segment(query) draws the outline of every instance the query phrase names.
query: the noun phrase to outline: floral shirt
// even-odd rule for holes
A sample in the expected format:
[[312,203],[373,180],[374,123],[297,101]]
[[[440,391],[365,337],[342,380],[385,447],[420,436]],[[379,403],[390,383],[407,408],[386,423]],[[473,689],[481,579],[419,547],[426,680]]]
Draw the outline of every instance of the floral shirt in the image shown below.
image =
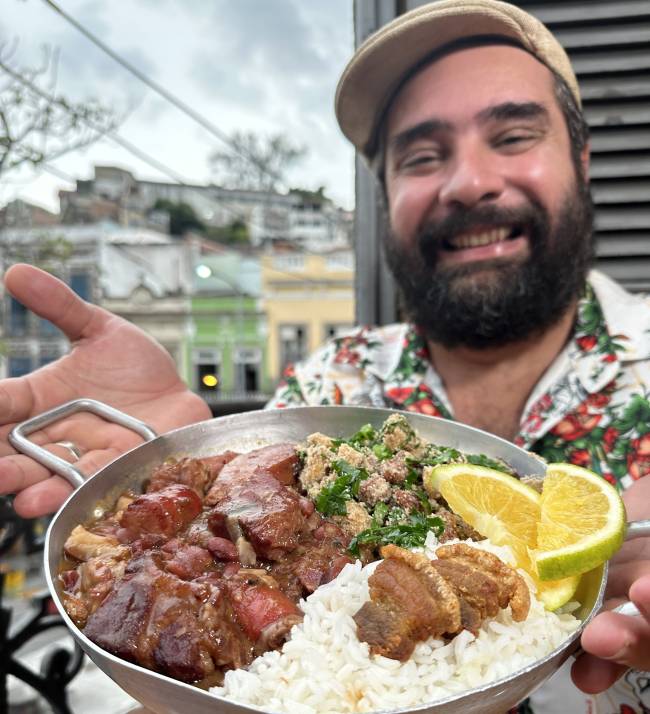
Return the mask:
[[[572,338],[544,375],[530,397],[524,411],[515,443],[542,456],[549,461],[568,461],[594,470],[621,489],[627,488],[634,480],[650,473],[650,298],[629,294],[603,274],[593,270],[578,306],[578,314]],[[377,328],[362,327],[329,342],[305,361],[289,368],[268,407],[344,404],[389,407],[454,419],[453,414],[441,380],[432,367],[424,337],[415,325],[396,324]]]
[[[526,404],[515,443],[552,461],[568,461],[594,470],[622,490],[641,477],[650,475],[650,298],[628,293],[603,274],[592,270],[580,301],[572,338],[540,380]],[[395,408],[453,419],[453,412],[441,380],[432,367],[425,338],[414,325],[396,324],[377,328],[361,327],[328,343],[306,360],[289,368],[268,407],[344,404]],[[650,678],[647,673],[631,672],[603,695],[592,697],[578,693],[565,672],[541,689],[519,710],[536,714],[577,713],[634,714],[650,711]]]

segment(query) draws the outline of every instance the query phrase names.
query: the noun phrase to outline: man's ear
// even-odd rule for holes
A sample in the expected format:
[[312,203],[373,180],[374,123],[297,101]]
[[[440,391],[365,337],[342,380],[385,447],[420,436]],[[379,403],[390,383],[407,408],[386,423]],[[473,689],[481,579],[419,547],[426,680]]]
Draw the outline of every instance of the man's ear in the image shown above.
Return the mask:
[[580,160],[582,170],[583,178],[585,182],[589,181],[590,155],[590,142],[587,142],[581,153]]

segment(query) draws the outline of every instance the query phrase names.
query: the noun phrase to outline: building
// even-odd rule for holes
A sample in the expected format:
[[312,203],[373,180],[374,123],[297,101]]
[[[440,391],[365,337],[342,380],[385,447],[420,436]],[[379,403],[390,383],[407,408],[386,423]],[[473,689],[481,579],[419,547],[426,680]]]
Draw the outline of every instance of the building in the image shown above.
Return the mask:
[[193,291],[191,303],[191,337],[188,343],[188,361],[191,366],[190,386],[207,401],[215,415],[262,407],[271,394],[273,387],[267,366],[267,330],[265,316],[260,308],[261,277],[260,260],[254,252],[243,252],[195,241],[193,252]]
[[350,248],[317,254],[288,250],[282,251],[271,251],[262,257],[262,293],[268,328],[268,353],[270,377],[277,382],[285,366],[305,357],[325,341],[350,327],[354,324],[354,265],[353,254]]
[[[46,268],[66,282],[83,298],[100,305],[133,322],[153,336],[170,352],[182,376],[189,379],[186,344],[190,333],[191,252],[189,246],[175,241],[168,235],[142,229],[123,229],[113,224],[104,223],[90,226],[60,226],[51,228],[3,230],[0,234],[0,267],[3,271],[14,262],[26,262]],[[19,376],[56,359],[70,349],[67,340],[53,325],[30,312],[9,295],[2,303],[5,358],[2,376]]]
[[60,222],[60,216],[34,204],[28,202],[21,199],[16,199],[5,205],[0,211],[0,229],[20,227],[38,227],[58,225]]
[[223,228],[237,223],[245,225],[250,243],[257,247],[278,241],[290,241],[311,250],[324,250],[349,245],[353,221],[351,213],[337,207],[321,194],[304,191],[295,191],[285,194],[269,191],[227,189],[212,185],[186,185],[136,179],[129,171],[113,166],[95,166],[93,179],[79,180],[74,190],[59,191],[62,223],[94,223],[100,220],[111,220],[122,226],[150,227],[169,233],[169,214],[156,206],[165,201],[190,206],[197,218],[206,228]]

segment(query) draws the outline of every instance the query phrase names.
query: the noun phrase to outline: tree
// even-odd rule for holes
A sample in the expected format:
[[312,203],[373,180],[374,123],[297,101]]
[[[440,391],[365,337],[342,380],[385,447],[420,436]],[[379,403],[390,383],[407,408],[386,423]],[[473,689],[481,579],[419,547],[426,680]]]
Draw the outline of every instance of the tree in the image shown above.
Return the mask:
[[299,196],[301,200],[304,204],[309,204],[320,207],[327,203],[331,203],[331,200],[324,194],[325,188],[324,186],[320,186],[317,190],[313,190],[300,188],[291,188],[289,193]]
[[4,79],[4,84],[0,85],[0,175],[24,165],[35,167],[90,144],[117,127],[118,123],[113,112],[103,106],[96,100],[74,103],[60,95],[55,95],[58,56],[46,51],[44,63],[36,69],[14,69],[9,64],[13,50],[6,45],[0,45],[0,79]]
[[307,152],[305,147],[294,144],[280,134],[263,137],[251,132],[234,132],[230,137],[233,151],[214,151],[208,159],[217,184],[227,188],[266,191],[278,191],[285,180],[285,175],[290,168],[304,158]]
[[248,229],[246,223],[242,220],[236,219],[224,226],[213,227],[209,227],[206,232],[206,237],[210,240],[231,245],[240,244],[247,244],[250,240]]
[[179,236],[188,231],[197,231],[201,233],[205,233],[205,225],[196,214],[194,208],[189,204],[182,202],[176,203],[166,199],[157,199],[152,209],[166,211],[169,215],[169,230],[171,234]]

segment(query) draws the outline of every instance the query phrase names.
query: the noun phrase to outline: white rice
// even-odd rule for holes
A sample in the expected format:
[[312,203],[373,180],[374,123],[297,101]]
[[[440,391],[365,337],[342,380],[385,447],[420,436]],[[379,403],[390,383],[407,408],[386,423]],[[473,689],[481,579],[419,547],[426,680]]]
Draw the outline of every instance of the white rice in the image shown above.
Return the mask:
[[[321,587],[300,604],[305,614],[303,622],[292,629],[290,638],[280,651],[268,652],[254,660],[248,668],[229,671],[225,674],[224,686],[211,689],[212,693],[267,711],[295,714],[340,714],[402,708],[436,701],[465,690],[477,687],[508,675],[553,651],[580,625],[580,621],[568,613],[558,615],[547,611],[535,597],[533,582],[523,573],[531,590],[531,607],[527,620],[519,623],[512,621],[510,608],[501,611],[495,619],[485,621],[476,637],[464,630],[448,643],[432,638],[417,645],[411,658],[403,663],[380,656],[370,656],[368,644],[358,641],[353,615],[369,597],[367,581],[377,562],[364,567],[358,562],[346,566],[335,580]],[[485,541],[472,544],[493,552],[507,562],[513,563],[509,549],[494,546]],[[430,534],[424,551],[434,559],[435,538]]]

